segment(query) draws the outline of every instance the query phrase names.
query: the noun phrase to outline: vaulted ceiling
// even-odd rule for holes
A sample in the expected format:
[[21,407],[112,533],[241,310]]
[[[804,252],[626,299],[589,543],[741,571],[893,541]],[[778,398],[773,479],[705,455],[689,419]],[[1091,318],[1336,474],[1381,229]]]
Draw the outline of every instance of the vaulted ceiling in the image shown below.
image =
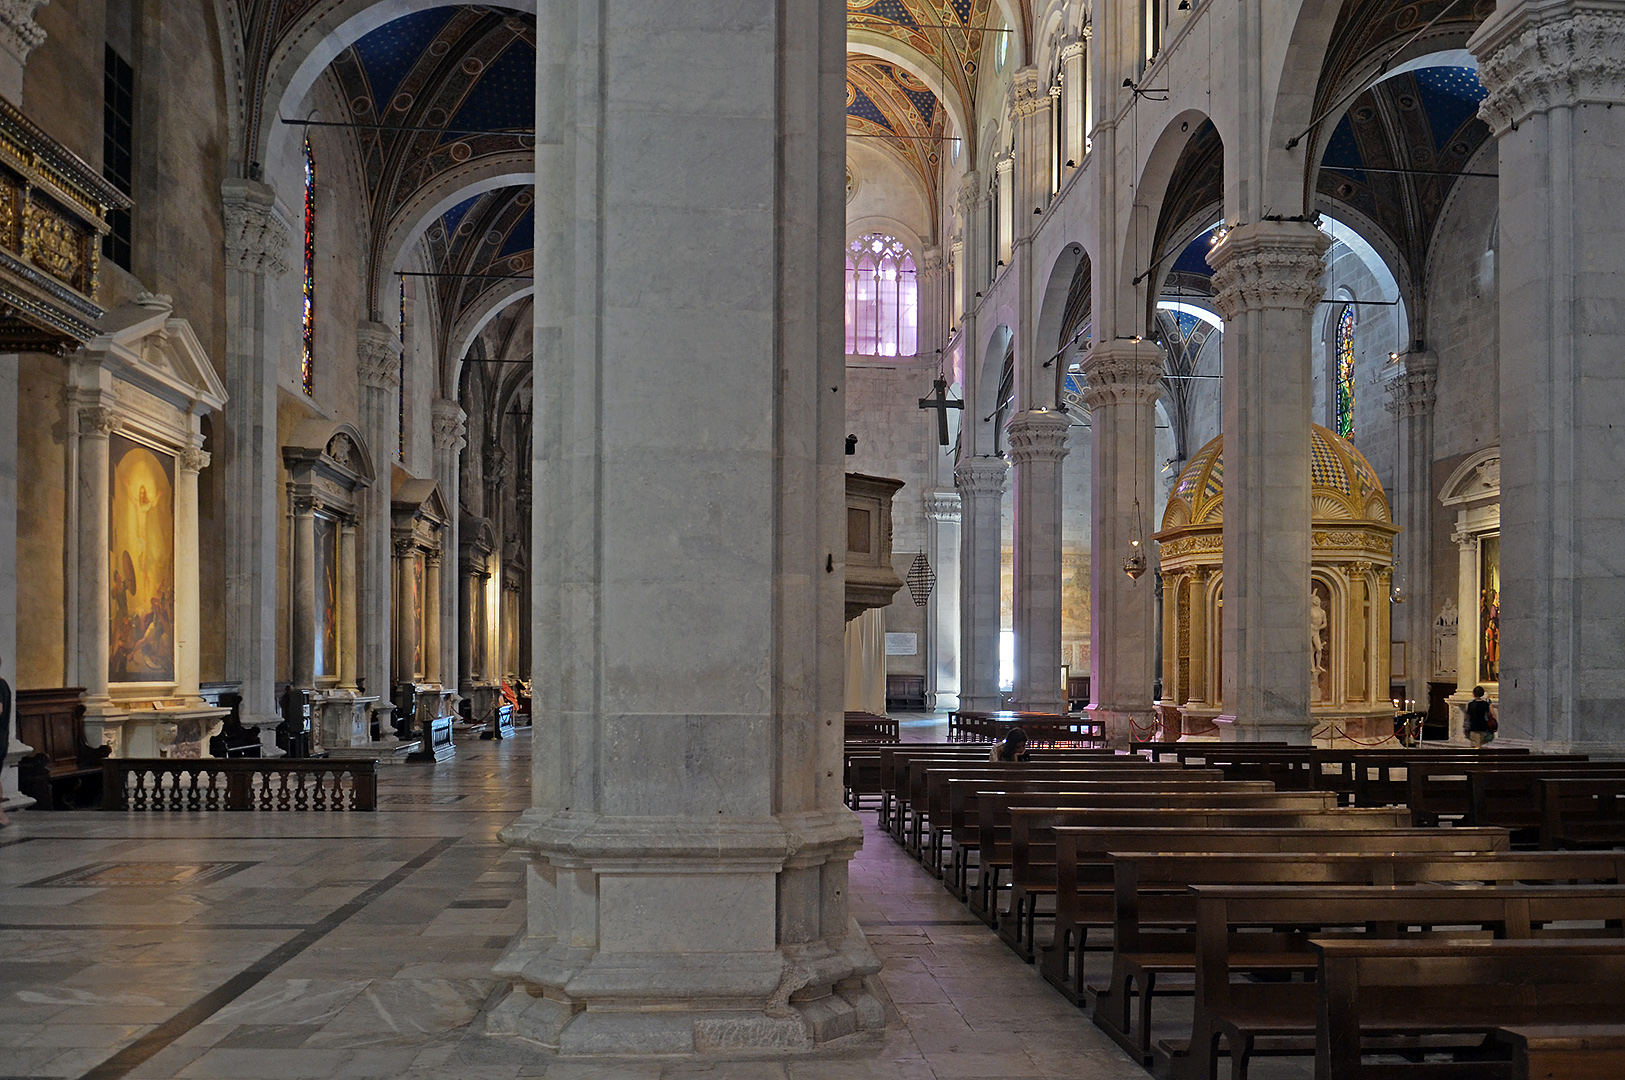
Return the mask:
[[937,98],[921,81],[907,71],[891,63],[855,54],[848,56],[846,88],[847,127],[849,136],[884,140],[901,156],[923,189],[927,205],[935,207],[941,159],[945,114]]

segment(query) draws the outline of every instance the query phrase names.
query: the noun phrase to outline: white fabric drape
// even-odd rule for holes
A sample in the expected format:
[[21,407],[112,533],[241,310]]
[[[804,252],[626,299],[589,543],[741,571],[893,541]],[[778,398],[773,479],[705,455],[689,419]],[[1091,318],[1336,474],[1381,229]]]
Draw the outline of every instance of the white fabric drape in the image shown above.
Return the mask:
[[883,608],[867,609],[857,618],[846,623],[845,630],[846,684],[845,707],[846,711],[861,711],[881,715],[886,714],[886,663]]

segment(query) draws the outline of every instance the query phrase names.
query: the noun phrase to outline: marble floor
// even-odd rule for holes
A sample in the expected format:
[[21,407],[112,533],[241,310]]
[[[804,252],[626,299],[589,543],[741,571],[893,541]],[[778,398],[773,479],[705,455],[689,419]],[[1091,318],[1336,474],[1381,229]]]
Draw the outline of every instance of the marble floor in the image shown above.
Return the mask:
[[[705,1077],[720,1080],[929,1080],[1018,1077],[1142,1080],[1147,1076],[1002,944],[864,816],[869,835],[852,869],[852,907],[886,965],[878,978],[894,1018],[888,1031],[855,1037],[811,1057],[648,1062],[556,1060],[528,1044],[482,1034],[482,1014],[501,994],[489,968],[523,919],[520,861],[496,840],[497,831],[527,804],[530,741],[525,729],[506,743],[463,742],[454,761],[435,767],[399,765],[383,770],[377,814],[124,814],[23,812],[0,835],[0,1077],[171,1078],[266,1080],[337,1077],[594,1080]],[[905,724],[905,739],[940,737],[939,720],[922,716]]]

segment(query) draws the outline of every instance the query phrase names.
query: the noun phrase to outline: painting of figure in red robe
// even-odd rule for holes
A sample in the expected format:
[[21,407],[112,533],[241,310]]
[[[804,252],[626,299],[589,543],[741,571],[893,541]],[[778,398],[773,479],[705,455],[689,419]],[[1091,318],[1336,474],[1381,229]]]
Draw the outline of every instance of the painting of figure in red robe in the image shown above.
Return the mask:
[[174,544],[174,457],[115,433],[110,438],[109,578],[110,590],[109,682],[118,683],[161,683],[175,680],[174,595],[175,573]]

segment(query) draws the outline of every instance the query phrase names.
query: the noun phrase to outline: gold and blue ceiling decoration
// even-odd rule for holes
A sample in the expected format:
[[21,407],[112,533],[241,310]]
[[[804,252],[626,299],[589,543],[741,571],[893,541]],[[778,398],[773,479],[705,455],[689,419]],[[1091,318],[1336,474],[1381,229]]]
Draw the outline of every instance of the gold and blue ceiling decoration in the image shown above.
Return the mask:
[[947,92],[956,95],[968,116],[975,101],[981,53],[992,0],[848,0],[848,31],[875,32],[895,39],[915,52],[931,69],[940,73]]
[[442,332],[448,335],[457,318],[488,294],[512,284],[514,276],[529,277],[534,271],[534,192],[530,186],[512,186],[476,195],[446,211],[424,234],[431,264],[455,275],[433,279],[431,287],[445,315]]
[[920,183],[928,207],[936,208],[945,114],[934,94],[915,76],[892,63],[860,55],[847,56],[846,103],[848,135],[872,137],[891,145]]
[[[529,150],[532,146],[536,30],[532,17],[504,9],[470,6],[431,8],[398,18],[368,33],[336,57],[330,69],[341,87],[353,121],[364,126],[353,129],[370,200],[375,248],[382,243],[391,220],[422,188],[444,173],[483,156]],[[384,252],[373,251],[375,262]]]

